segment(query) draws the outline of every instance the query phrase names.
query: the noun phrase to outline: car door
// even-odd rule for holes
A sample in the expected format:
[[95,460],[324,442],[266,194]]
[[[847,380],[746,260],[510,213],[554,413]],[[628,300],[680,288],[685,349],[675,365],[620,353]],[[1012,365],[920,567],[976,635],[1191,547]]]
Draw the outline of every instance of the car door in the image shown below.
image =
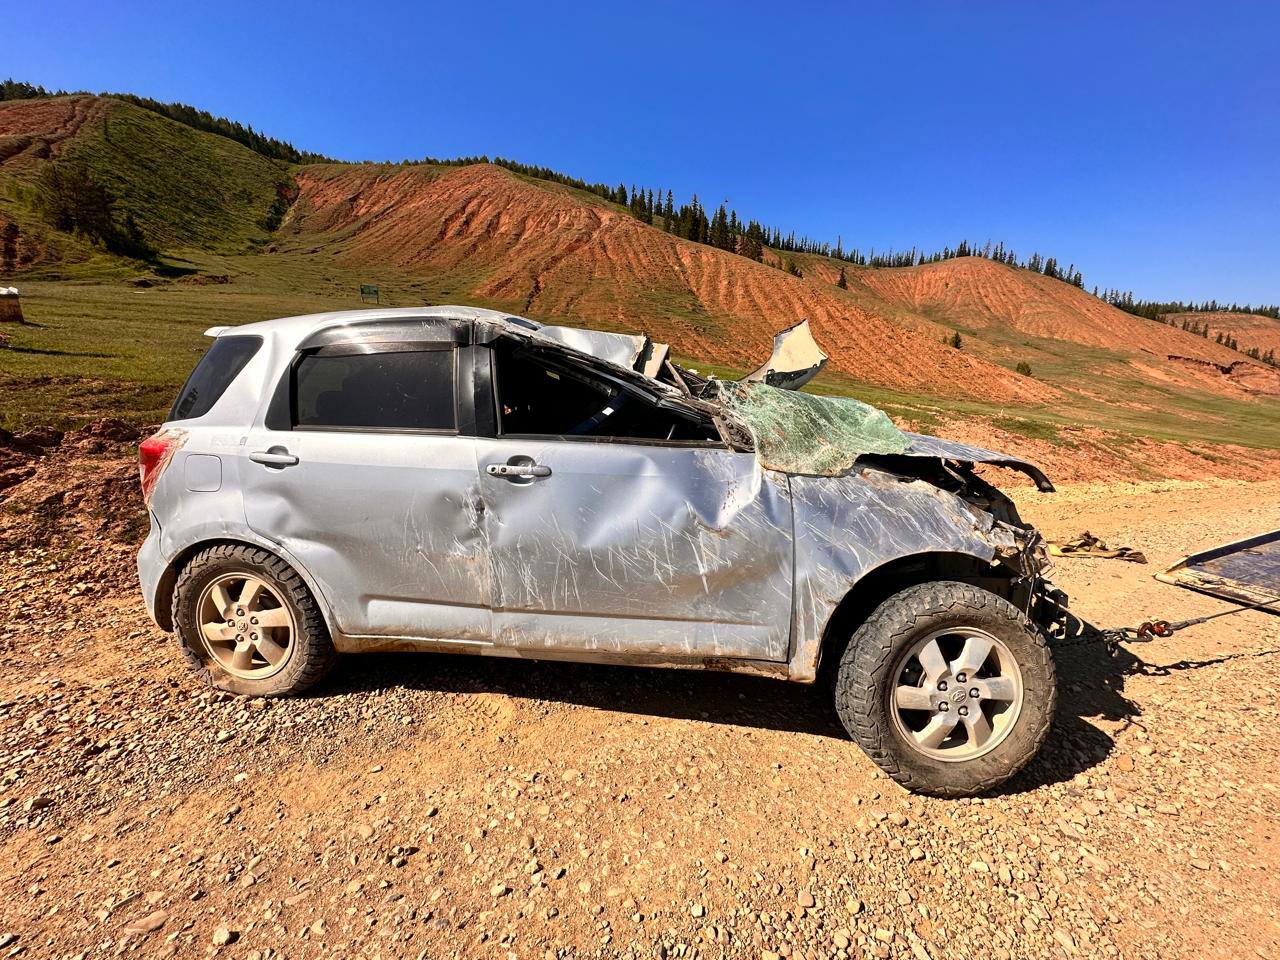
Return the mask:
[[688,418],[579,365],[559,365],[507,338],[493,343],[494,438],[477,440],[481,487],[492,568],[495,643],[535,651],[558,650],[686,661],[716,657],[785,661],[789,645],[792,598],[792,526],[786,477],[762,470],[753,454],[728,450],[711,423]]
[[486,642],[489,638],[490,566],[479,519],[475,440],[458,429],[469,407],[458,402],[458,347],[418,327],[363,334],[356,342],[344,342],[340,334],[304,344],[278,388],[262,423],[248,436],[241,465],[247,522],[257,533],[282,545],[319,583],[343,635]]

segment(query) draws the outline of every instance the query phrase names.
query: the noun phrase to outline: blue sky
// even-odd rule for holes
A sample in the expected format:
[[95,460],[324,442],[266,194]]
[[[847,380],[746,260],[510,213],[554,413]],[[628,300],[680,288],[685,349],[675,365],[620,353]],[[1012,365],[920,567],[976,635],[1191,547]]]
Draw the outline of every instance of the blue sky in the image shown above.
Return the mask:
[[489,153],[540,164],[591,180],[671,188],[681,200],[696,191],[707,206],[726,199],[743,214],[849,247],[939,248],[963,238],[1002,240],[1023,255],[1036,250],[1082,268],[1087,286],[1119,287],[1149,297],[1280,302],[1280,68],[1274,59],[1280,4],[1242,3],[763,3],[397,3],[13,3],[6,12],[3,73],[54,88],[127,91],[196,105],[317,151],[355,160]]

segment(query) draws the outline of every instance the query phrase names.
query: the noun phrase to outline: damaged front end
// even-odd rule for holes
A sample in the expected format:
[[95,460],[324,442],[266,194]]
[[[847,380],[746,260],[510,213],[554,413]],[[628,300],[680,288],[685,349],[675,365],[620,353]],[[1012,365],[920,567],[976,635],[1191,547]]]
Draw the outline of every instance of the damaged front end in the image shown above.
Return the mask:
[[483,342],[496,335],[521,339],[529,350],[549,350],[646,394],[658,410],[680,409],[709,421],[729,450],[753,454],[760,470],[785,476],[793,510],[794,578],[789,675],[797,680],[813,680],[823,639],[837,611],[867,578],[892,570],[907,578],[962,580],[1003,596],[1050,633],[1058,633],[1066,619],[1066,597],[1045,578],[1049,562],[1044,538],[1020,518],[1011,499],[975,472],[980,464],[1021,471],[1044,493],[1055,489],[1044,472],[1026,460],[974,446],[899,430],[882,410],[851,398],[818,395],[797,390],[821,370],[826,358],[804,322],[779,334],[769,361],[740,381],[705,378],[672,362],[667,346],[636,337],[544,327],[528,332],[504,329],[477,337]]
[[[971,514],[993,552],[992,562],[998,581],[1005,581],[1005,589],[998,591],[1053,637],[1065,630],[1068,596],[1046,578],[1052,565],[1044,536],[1021,518],[1013,501],[1001,490],[978,475],[974,469],[977,464],[999,465],[1029,474],[1043,492],[1053,491],[1052,483],[1033,465],[987,451],[933,438],[919,438],[931,443],[921,443],[913,456],[889,457],[868,456],[862,459],[905,479],[912,478],[953,496]],[[927,446],[932,455],[923,453]]]
[[742,438],[764,468],[788,474],[793,497],[796,533],[796,651],[791,668],[796,679],[809,679],[816,669],[823,637],[851,594],[866,593],[873,581],[902,584],[930,580],[962,580],[1004,597],[1050,634],[1061,633],[1067,598],[1045,579],[1049,561],[1044,537],[1021,520],[1011,499],[976,473],[978,465],[998,466],[1026,474],[1042,492],[1053,491],[1052,483],[1034,464],[998,452],[899,430],[882,411],[853,399],[800,393],[757,382],[712,382],[701,393],[718,406],[728,435]]

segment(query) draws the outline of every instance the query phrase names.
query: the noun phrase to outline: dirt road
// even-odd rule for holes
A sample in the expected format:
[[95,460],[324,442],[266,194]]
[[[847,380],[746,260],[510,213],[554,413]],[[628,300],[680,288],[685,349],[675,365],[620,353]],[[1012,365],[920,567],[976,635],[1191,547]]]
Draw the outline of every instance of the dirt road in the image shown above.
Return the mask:
[[[353,658],[313,697],[277,702],[233,699],[196,687],[168,638],[149,624],[133,586],[131,546],[115,540],[128,463],[89,456],[79,470],[95,479],[46,507],[10,498],[0,560],[0,951],[31,956],[486,957],[1086,957],[1280,957],[1280,792],[1275,735],[1280,726],[1280,617],[1246,612],[1110,659],[1096,646],[1060,654],[1060,714],[1043,755],[1000,796],[964,803],[911,797],[885,778],[840,732],[820,691],[752,678],[422,655]],[[1062,559],[1056,576],[1087,620],[1117,626],[1154,614],[1177,618],[1223,609],[1223,603],[1154,582],[1149,575],[1186,552],[1280,525],[1280,481],[1071,487],[1052,497],[1019,490],[1025,513],[1053,536],[1090,531],[1146,552],[1153,564]],[[35,538],[19,533],[61,510],[81,519]],[[106,483],[117,494],[101,503],[89,494]]]

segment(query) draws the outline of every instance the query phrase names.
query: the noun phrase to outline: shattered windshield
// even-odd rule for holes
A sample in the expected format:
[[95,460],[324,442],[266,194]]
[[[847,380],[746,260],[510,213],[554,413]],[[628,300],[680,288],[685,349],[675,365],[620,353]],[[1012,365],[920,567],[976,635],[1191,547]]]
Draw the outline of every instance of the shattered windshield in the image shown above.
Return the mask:
[[907,451],[909,441],[882,410],[853,399],[806,394],[756,383],[721,381],[717,385],[719,398],[732,416],[747,428],[754,442],[757,457],[763,467],[788,473],[833,476],[847,472],[859,456],[866,454],[895,455]]

